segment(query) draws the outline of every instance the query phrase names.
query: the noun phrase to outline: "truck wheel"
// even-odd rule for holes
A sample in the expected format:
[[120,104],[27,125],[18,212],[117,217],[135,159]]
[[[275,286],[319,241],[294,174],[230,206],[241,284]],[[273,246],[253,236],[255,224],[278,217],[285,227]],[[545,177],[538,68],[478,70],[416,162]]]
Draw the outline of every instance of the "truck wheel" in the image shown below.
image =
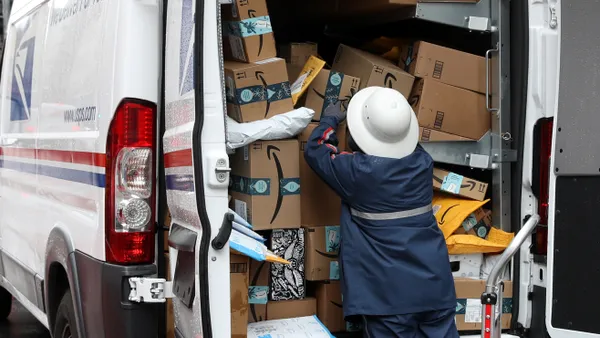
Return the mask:
[[0,287],[0,321],[6,320],[8,317],[11,311],[12,307],[12,295],[7,291],[4,288]]
[[57,310],[53,338],[78,338],[77,333],[77,329],[75,319],[74,310],[71,293],[69,289],[65,293]]

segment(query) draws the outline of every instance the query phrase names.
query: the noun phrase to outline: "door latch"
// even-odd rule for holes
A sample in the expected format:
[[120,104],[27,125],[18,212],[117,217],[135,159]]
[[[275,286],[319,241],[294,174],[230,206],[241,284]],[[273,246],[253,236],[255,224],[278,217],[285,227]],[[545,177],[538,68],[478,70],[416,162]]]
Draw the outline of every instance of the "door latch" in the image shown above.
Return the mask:
[[142,303],[162,303],[166,302],[166,299],[175,297],[172,291],[172,281],[167,281],[163,278],[129,277],[129,283],[131,290],[128,299],[133,302]]
[[231,169],[229,168],[226,160],[221,158],[217,160],[215,168],[216,178],[219,183],[225,183],[228,178]]

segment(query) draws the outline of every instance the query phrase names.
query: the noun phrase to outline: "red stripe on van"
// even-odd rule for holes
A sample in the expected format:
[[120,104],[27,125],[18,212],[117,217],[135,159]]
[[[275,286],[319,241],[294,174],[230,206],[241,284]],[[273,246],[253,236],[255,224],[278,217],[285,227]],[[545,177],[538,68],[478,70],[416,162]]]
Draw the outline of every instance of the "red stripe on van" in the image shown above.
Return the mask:
[[192,149],[184,149],[164,154],[165,167],[168,168],[180,167],[193,166],[192,153]]
[[0,155],[25,158],[61,162],[66,163],[81,164],[99,167],[106,167],[106,154],[87,152],[70,151],[56,150],[40,149],[20,148],[4,147],[0,149]]

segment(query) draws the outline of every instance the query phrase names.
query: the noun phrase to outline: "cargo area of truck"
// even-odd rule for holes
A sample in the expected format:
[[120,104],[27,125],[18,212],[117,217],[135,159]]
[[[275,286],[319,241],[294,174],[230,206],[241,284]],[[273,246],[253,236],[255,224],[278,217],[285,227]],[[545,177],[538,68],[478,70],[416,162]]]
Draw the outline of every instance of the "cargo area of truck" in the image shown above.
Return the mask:
[[[327,91],[333,75],[343,74],[333,101],[348,100],[362,85],[344,87],[344,78],[397,89],[409,100],[420,121],[431,120],[421,124],[420,143],[435,161],[435,203],[441,203],[442,213],[452,206],[447,203],[464,201],[469,215],[451,235],[472,236],[472,240],[452,242],[450,263],[455,273],[457,296],[457,325],[462,337],[477,337],[481,328],[481,295],[485,290],[485,279],[501,251],[486,247],[491,227],[506,236],[517,233],[524,221],[520,219],[521,169],[518,155],[522,142],[527,65],[526,33],[514,30],[527,28],[527,13],[521,8],[510,8],[507,1],[493,0],[437,1],[397,0],[304,0],[290,1],[266,0],[256,8],[258,0],[222,1],[221,14],[223,28],[224,76],[228,115],[239,124],[265,119],[305,106],[316,111],[312,123],[295,137],[282,140],[260,140],[231,151],[230,208],[254,226],[253,230],[266,239],[265,246],[275,254],[291,262],[291,267],[232,256],[231,270],[232,306],[232,335],[250,335],[248,330],[266,320],[283,320],[315,315],[337,337],[360,336],[360,325],[345,322],[341,307],[342,301],[339,283],[339,224],[335,217],[339,212],[339,202],[303,161],[302,150],[308,136],[318,123],[318,117],[332,98]],[[505,290],[501,324],[504,333],[516,328],[516,316],[519,305],[518,284],[513,285],[511,280],[518,280],[518,266],[517,262],[503,277]],[[294,104],[291,96],[271,100],[288,83],[291,93],[313,56],[324,63],[320,74],[324,79],[321,91],[317,77]],[[479,64],[478,73],[456,73],[450,81],[442,79],[460,62]],[[342,71],[339,60],[343,49],[357,59]],[[246,89],[265,91],[265,105],[258,107],[257,91],[243,96]],[[432,65],[431,70],[416,70],[409,65],[420,60]],[[483,234],[465,226],[465,222],[488,227]],[[443,110],[447,106],[453,111],[470,110],[462,117]],[[404,79],[406,73],[415,82],[394,87]],[[366,59],[373,73],[357,68]],[[481,244],[484,250],[465,250],[472,243]],[[448,189],[446,183],[458,178],[458,188]],[[279,167],[277,171],[268,171],[274,156]],[[281,200],[268,194],[286,190]],[[320,206],[335,211],[329,214],[316,210]],[[432,46],[433,54],[426,54],[423,46]],[[266,205],[277,203],[276,212]],[[482,130],[482,121],[488,121],[487,127]],[[269,184],[261,185],[263,179],[270,179]],[[278,74],[270,79],[265,73]]]

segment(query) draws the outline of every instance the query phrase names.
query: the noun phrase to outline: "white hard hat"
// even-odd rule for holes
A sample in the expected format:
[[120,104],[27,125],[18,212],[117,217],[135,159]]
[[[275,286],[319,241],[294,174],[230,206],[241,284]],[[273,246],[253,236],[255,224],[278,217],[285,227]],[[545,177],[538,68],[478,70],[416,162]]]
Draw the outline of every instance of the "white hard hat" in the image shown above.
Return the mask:
[[360,149],[367,154],[382,157],[401,159],[413,153],[418,143],[419,128],[417,118],[406,98],[396,90],[382,87],[367,87],[356,93],[349,103],[347,114],[347,121],[350,134]]

